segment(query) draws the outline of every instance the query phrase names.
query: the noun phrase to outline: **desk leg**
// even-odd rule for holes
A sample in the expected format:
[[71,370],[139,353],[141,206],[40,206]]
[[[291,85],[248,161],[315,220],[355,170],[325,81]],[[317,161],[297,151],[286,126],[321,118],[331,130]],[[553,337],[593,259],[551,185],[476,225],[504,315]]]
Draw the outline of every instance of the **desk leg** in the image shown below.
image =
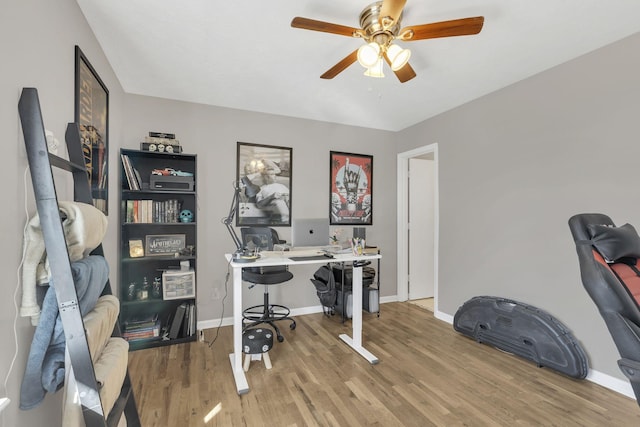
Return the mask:
[[240,395],[248,393],[249,388],[243,368],[242,357],[242,330],[243,326],[242,309],[242,268],[238,267],[233,267],[233,317],[234,321],[233,328],[233,336],[234,352],[229,355],[232,370],[236,384],[237,392]]
[[362,346],[362,286],[362,267],[358,267],[354,266],[352,274],[352,299],[353,307],[352,328],[353,326],[352,338],[345,334],[341,334],[339,337],[346,343],[355,350],[372,364],[377,364],[379,360]]

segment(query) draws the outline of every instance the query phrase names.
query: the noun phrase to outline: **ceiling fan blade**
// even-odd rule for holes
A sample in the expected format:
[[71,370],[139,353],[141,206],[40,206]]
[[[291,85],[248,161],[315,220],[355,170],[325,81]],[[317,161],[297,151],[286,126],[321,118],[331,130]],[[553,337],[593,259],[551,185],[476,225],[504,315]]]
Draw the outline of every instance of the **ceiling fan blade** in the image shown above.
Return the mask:
[[[416,73],[408,62],[403,67],[398,70],[394,71],[394,73],[401,83],[404,83],[416,77]],[[384,57],[387,64],[391,67],[391,62],[385,52]]]
[[350,27],[316,20],[300,17],[296,17],[292,20],[291,25],[294,28],[298,28],[341,35],[352,37],[359,37],[363,30]]
[[391,17],[394,23],[397,22],[401,14],[406,3],[406,0],[383,0],[379,15],[381,19],[387,17]]
[[412,67],[411,67],[409,63],[408,63],[400,69],[394,72],[397,77],[401,83],[404,83],[416,77],[416,74]]
[[343,71],[357,60],[357,54],[358,50],[356,49],[351,53],[323,74],[324,75],[319,76],[324,79],[331,79],[338,75],[339,73]]
[[401,29],[399,33],[399,38],[405,41],[411,41],[435,38],[477,34],[483,29],[484,17],[477,17],[467,18],[420,25],[406,27]]

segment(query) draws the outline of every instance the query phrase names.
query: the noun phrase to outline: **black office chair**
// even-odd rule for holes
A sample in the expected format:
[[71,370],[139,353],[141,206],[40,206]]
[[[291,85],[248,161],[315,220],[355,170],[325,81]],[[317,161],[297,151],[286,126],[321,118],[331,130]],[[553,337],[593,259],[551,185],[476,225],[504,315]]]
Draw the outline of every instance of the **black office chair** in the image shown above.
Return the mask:
[[569,226],[576,245],[583,285],[596,305],[607,326],[620,355],[618,366],[629,380],[637,400],[640,405],[640,237],[632,226],[628,224],[616,227],[611,219],[606,215],[594,213],[573,215],[569,220]]
[[[269,286],[283,283],[292,279],[293,275],[286,266],[263,266],[259,267],[244,267],[242,274],[242,279],[247,282],[252,283],[251,287],[257,284],[264,285],[264,300],[262,305],[253,306],[243,310],[244,326],[243,331],[259,324],[268,324],[273,327],[279,342],[283,342],[284,338],[275,322],[285,320],[290,321],[290,329],[295,329],[296,325],[295,320],[289,317],[290,309],[282,305],[271,304],[269,300]],[[274,243],[285,243],[279,240],[277,232],[273,229],[265,227],[246,227],[241,229],[243,244],[246,250],[273,250]]]

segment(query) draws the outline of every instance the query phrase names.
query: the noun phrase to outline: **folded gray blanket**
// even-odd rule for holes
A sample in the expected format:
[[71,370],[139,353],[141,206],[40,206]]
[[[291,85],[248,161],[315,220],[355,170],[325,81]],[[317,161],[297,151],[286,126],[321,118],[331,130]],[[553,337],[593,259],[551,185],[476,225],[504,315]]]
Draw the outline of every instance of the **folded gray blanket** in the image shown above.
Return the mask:
[[[35,407],[42,402],[47,392],[53,393],[60,389],[64,382],[65,337],[55,292],[55,285],[52,281],[44,298],[40,319],[33,338],[21,387],[20,400],[20,409],[27,410]],[[72,272],[78,298],[80,312],[83,316],[93,309],[107,282],[109,272],[107,264],[103,256],[89,256],[71,264]]]

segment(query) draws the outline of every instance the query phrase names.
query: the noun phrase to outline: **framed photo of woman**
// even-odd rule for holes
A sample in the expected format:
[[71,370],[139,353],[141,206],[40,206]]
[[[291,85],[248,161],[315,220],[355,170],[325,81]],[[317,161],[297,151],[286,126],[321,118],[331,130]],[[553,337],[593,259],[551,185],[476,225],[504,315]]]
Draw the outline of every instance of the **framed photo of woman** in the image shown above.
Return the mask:
[[291,213],[292,163],[292,148],[237,142],[237,180],[240,190],[238,201],[236,220],[236,226],[291,226]]

